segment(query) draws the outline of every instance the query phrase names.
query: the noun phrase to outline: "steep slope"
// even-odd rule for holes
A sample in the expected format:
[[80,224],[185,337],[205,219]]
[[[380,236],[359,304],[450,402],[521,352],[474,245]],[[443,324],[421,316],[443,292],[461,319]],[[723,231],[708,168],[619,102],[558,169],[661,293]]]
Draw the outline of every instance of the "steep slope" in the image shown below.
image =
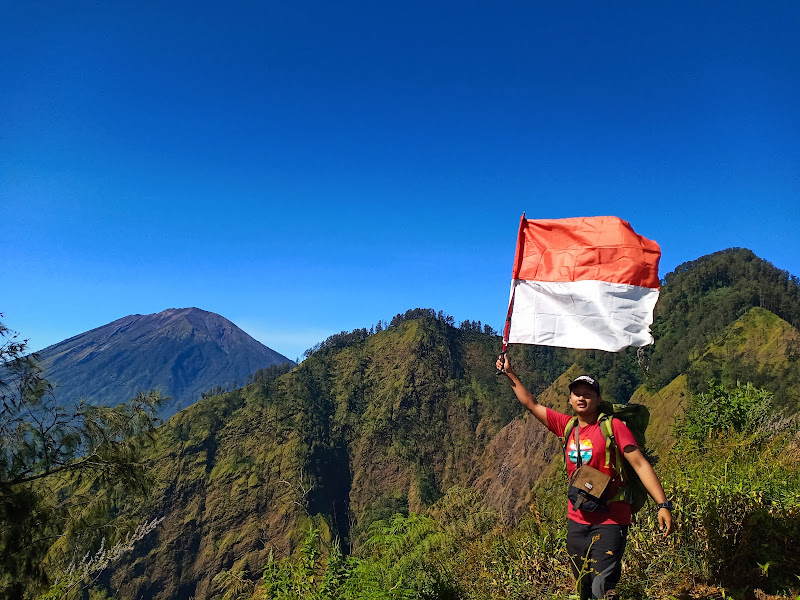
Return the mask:
[[55,387],[60,403],[68,404],[82,398],[101,404],[113,405],[131,398],[138,392],[156,388],[171,399],[163,408],[162,416],[166,417],[200,399],[200,393],[217,386],[229,387],[235,382],[243,384],[248,376],[262,368],[290,360],[260,343],[220,315],[195,308],[165,310],[156,314],[127,316],[44,349],[39,353],[45,375]]
[[687,372],[688,385],[693,389],[704,389],[708,380],[715,379],[728,386],[734,385],[737,381],[751,382],[772,392],[777,405],[795,413],[800,407],[800,388],[796,385],[800,378],[800,331],[773,313],[762,308],[752,308],[729,327],[707,347],[700,357],[694,360]]
[[648,447],[654,451],[657,456],[668,454],[674,443],[673,428],[676,419],[683,415],[690,395],[686,382],[686,374],[681,374],[666,386],[654,392],[649,391],[646,386],[640,387],[631,398],[631,402],[644,404],[650,410],[650,420],[646,434]]
[[757,256],[750,249],[732,248],[711,254],[681,265],[665,277],[652,329],[656,342],[651,352],[651,389],[661,388],[688,368],[690,361],[703,351],[708,343],[713,340],[728,326],[753,307],[765,308],[795,327],[800,326],[800,280]]
[[[157,483],[150,505],[138,508],[138,520],[165,517],[158,529],[106,581],[124,597],[209,599],[216,592],[211,578],[222,569],[245,569],[255,578],[272,552],[276,557],[292,553],[310,522],[357,546],[370,522],[398,511],[417,511],[435,501],[453,484],[467,484],[474,462],[500,428],[522,411],[504,381],[495,376],[493,364],[500,342],[495,336],[461,331],[439,320],[427,318],[404,322],[344,348],[317,352],[291,372],[280,378],[200,402],[176,415],[163,426],[152,468]],[[542,360],[556,365],[555,350],[543,349]]]
[[[522,515],[530,503],[531,495],[536,483],[543,475],[552,471],[553,462],[560,464],[561,442],[529,413],[525,412],[503,428],[492,439],[481,456],[476,462],[470,477],[471,486],[483,493],[487,504],[498,512],[505,521],[512,522]],[[569,383],[582,372],[574,364],[537,398],[541,404],[562,412],[568,408],[565,404]]]

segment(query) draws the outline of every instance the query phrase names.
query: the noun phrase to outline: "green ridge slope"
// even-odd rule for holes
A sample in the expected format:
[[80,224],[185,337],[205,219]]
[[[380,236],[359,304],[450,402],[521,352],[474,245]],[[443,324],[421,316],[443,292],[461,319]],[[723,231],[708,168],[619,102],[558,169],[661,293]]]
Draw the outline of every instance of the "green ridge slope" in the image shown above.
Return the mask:
[[[126,597],[209,599],[216,592],[211,577],[222,569],[244,569],[256,578],[271,552],[278,556],[292,554],[310,522],[357,547],[371,521],[399,512],[418,511],[437,501],[451,486],[468,482],[473,465],[493,436],[522,410],[502,379],[495,376],[493,364],[500,342],[495,336],[458,330],[438,319],[426,318],[404,322],[346,347],[317,351],[293,371],[277,379],[203,401],[171,418],[163,427],[152,469],[158,482],[148,506],[137,509],[142,521],[164,516],[161,526],[105,582]],[[537,348],[538,361],[564,372],[555,349]]]
[[[557,472],[557,443],[524,413],[505,380],[495,376],[493,364],[501,343],[496,336],[457,329],[438,317],[399,321],[374,335],[338,336],[335,344],[325,344],[287,375],[201,402],[166,422],[152,462],[157,485],[147,506],[119,508],[129,517],[134,512],[140,522],[163,516],[163,523],[109,574],[104,583],[123,597],[206,599],[219,592],[212,576],[224,570],[243,570],[256,579],[271,553],[279,557],[293,554],[310,524],[320,529],[326,541],[338,536],[349,549],[358,549],[371,522],[399,512],[420,511],[438,501],[452,485],[473,486],[510,521],[525,510],[535,494],[548,493],[533,484]],[[671,447],[671,426],[693,391],[691,378],[710,373],[725,377],[728,356],[738,365],[754,365],[753,372],[769,383],[795,374],[797,329],[766,311],[735,301],[751,272],[728,265],[761,265],[773,284],[786,286],[791,298],[797,282],[739,250],[701,258],[699,265],[718,265],[726,285],[694,285],[693,266],[667,279],[655,350],[650,351],[649,372],[652,391],[640,387],[646,377],[634,351],[616,354],[527,346],[510,349],[514,366],[527,386],[553,407],[564,406],[567,382],[580,371],[601,375],[605,388],[651,407],[650,444],[665,454]],[[669,292],[670,285],[683,286],[679,292]]]
[[708,380],[715,379],[730,387],[738,381],[751,382],[772,392],[776,404],[793,412],[800,408],[800,389],[796,384],[800,379],[800,331],[773,313],[762,308],[752,308],[731,326],[707,348],[700,358],[693,362],[687,373],[689,388],[704,390]]

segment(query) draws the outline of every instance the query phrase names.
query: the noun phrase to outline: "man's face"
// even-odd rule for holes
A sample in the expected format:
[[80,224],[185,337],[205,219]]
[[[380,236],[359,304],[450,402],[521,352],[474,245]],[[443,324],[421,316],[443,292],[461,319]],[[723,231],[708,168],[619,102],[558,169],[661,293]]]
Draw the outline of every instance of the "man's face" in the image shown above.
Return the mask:
[[572,387],[570,394],[570,404],[577,415],[592,415],[597,413],[599,409],[600,397],[596,391],[588,384],[580,383]]

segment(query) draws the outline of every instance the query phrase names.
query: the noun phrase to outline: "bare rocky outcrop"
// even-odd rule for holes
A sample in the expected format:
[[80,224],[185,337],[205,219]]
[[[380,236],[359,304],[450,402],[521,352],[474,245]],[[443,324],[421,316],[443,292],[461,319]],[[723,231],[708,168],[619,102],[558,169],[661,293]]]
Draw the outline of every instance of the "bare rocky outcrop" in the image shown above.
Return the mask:
[[[550,432],[532,415],[527,413],[512,421],[498,432],[489,443],[471,474],[471,485],[483,494],[488,505],[497,511],[506,522],[515,522],[531,504],[533,486],[556,459],[560,461],[561,445],[557,437]],[[554,382],[552,386],[538,397],[539,402],[554,409],[563,410],[569,382],[578,374],[577,368],[573,366]]]

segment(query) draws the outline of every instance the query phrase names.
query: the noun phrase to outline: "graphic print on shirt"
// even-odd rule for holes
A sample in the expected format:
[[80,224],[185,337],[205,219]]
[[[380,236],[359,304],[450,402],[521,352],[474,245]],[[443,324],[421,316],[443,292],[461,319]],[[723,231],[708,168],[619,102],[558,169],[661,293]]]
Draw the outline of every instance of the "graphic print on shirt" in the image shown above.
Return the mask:
[[[581,459],[583,463],[588,463],[592,456],[593,445],[591,439],[581,439],[580,442]],[[569,459],[573,464],[577,464],[577,449],[576,449],[574,436],[571,436],[567,448]]]

